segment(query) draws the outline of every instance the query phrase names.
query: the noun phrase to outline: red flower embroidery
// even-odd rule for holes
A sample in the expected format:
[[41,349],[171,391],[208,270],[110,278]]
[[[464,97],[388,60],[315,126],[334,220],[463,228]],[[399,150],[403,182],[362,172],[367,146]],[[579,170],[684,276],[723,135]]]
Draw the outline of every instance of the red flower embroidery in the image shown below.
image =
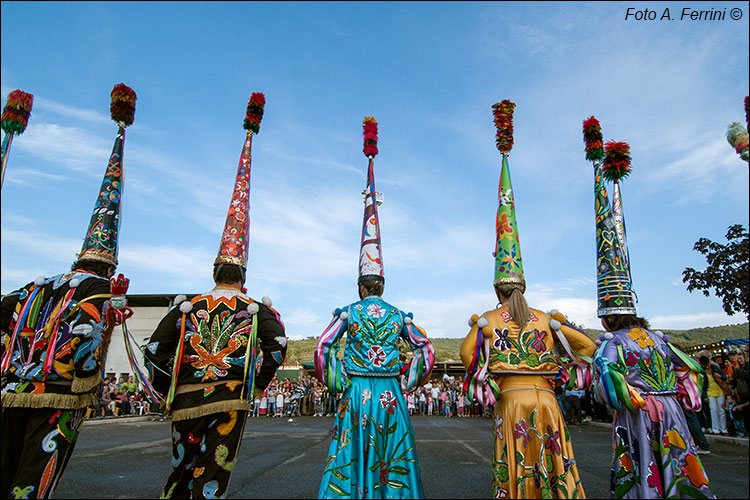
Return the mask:
[[368,358],[376,367],[380,367],[384,362],[386,358],[385,351],[379,346],[372,346],[368,352]]
[[396,399],[393,394],[389,391],[384,391],[380,397],[380,403],[382,408],[385,409],[386,413],[390,413],[393,414],[397,405]]

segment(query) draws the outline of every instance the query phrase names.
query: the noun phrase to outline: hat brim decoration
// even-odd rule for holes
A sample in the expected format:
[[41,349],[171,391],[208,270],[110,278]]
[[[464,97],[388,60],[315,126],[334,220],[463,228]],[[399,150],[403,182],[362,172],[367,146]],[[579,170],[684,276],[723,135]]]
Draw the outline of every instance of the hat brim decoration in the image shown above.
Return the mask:
[[[599,159],[596,152],[592,161],[594,165],[595,222],[596,234],[597,268],[597,313],[599,317],[620,314],[636,314],[632,290],[630,272],[626,251],[620,242],[614,217],[611,208],[602,170],[602,161],[606,158]],[[595,124],[592,117],[584,122],[584,139],[587,153],[596,149],[587,140],[596,141],[598,134],[586,134],[586,125],[590,127]],[[599,134],[598,122],[596,124]]]
[[363,152],[368,159],[367,185],[364,192],[364,213],[359,262],[359,273],[358,282],[373,281],[385,282],[383,264],[379,218],[377,208],[378,204],[374,178],[374,158],[378,153],[378,123],[374,116],[369,115],[364,117],[363,124],[363,137],[364,141]]
[[233,191],[217,257],[213,265],[224,264],[234,264],[247,270],[249,225],[250,221],[249,212],[252,136],[258,133],[264,112],[265,96],[259,92],[254,92],[249,99],[243,127],[247,132],[239,162]]
[[22,134],[25,130],[27,126],[33,104],[33,95],[17,89],[9,93],[0,119],[0,126],[6,134],[2,142],[2,148],[0,152],[0,162],[1,166],[0,181],[0,189],[2,186],[8,157],[14,136]]
[[494,285],[509,284],[520,284],[524,292],[526,285],[521,254],[519,234],[515,208],[515,203],[508,162],[508,156],[514,144],[513,135],[513,116],[515,104],[507,99],[493,105],[493,120],[497,129],[496,136],[496,146],[502,156],[502,163],[498,189],[498,207],[496,219],[496,242],[493,254],[495,260]]
[[131,125],[134,121],[135,105],[137,97],[135,91],[123,83],[115,85],[111,93],[110,111],[112,120],[118,124],[118,131],[113,148],[91,218],[81,251],[78,256],[78,260],[92,260],[104,262],[116,266],[117,264],[119,230],[124,178],[123,165],[123,152],[125,133],[125,128]]

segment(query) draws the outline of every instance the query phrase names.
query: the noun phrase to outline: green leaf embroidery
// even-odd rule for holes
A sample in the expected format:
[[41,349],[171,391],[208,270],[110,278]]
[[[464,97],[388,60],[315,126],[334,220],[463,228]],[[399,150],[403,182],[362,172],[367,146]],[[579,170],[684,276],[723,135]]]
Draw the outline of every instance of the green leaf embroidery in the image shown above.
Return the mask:
[[409,470],[404,467],[398,466],[393,466],[389,469],[389,473],[391,473],[401,475],[407,475],[409,474]]
[[552,455],[550,454],[546,454],[545,456],[546,460],[546,464],[548,473],[553,473],[554,471],[554,460]]
[[510,358],[509,360],[511,365],[514,366],[520,364],[521,360],[517,354],[515,353],[510,353]]
[[541,498],[545,499],[549,499],[553,498],[553,494],[551,488],[547,487],[542,487],[541,492]]
[[336,494],[343,497],[349,496],[349,493],[343,490],[338,486],[336,484],[328,482],[328,487]]
[[497,478],[501,483],[506,483],[509,479],[509,475],[508,466],[506,465],[501,465],[498,469],[496,474]]
[[352,362],[358,366],[365,368],[367,367],[367,363],[360,358],[356,356],[352,356],[351,358]]
[[529,353],[528,358],[527,356],[526,361],[529,367],[535,367],[540,365],[540,361],[538,355],[535,353]]
[[531,428],[534,429],[536,428],[535,421],[535,417],[537,413],[537,409],[533,409],[529,416],[529,423]]
[[394,488],[400,488],[398,489],[404,488],[409,489],[407,485],[403,482],[396,480],[389,480],[387,484],[389,487]]
[[524,461],[524,456],[521,452],[517,451],[516,452],[516,461],[518,464],[522,464]]

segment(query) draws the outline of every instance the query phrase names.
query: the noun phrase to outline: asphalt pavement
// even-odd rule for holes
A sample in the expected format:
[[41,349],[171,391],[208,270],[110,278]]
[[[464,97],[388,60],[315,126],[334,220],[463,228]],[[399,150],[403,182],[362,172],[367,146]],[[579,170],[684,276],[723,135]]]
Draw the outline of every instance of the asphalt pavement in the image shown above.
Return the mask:
[[[171,470],[170,422],[138,417],[87,421],[84,425],[72,458],[53,498],[157,498]],[[290,423],[287,418],[250,418],[247,422],[238,460],[229,487],[228,498],[316,498],[330,439],[334,418],[297,417]],[[425,498],[491,498],[492,421],[486,418],[415,417],[412,421],[416,438]],[[609,498],[609,468],[611,461],[611,432],[608,428],[586,425],[574,425],[569,428],[584,490],[589,498]],[[747,446],[719,442],[711,444],[713,454],[700,456],[718,498],[750,498],[748,473],[749,451]]]

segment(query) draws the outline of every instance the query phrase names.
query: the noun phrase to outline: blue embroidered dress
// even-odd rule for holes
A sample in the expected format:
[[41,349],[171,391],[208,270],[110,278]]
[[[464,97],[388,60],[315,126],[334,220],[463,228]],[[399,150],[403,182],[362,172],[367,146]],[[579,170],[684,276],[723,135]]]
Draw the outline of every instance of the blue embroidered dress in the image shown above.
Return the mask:
[[[422,330],[411,322],[412,314],[406,314],[377,296],[371,296],[334,312],[334,319],[319,339],[315,354],[316,373],[332,393],[344,392],[337,413],[326,465],[318,494],[318,498],[424,498],[414,436],[399,380],[401,374],[405,374],[408,391],[428,381],[434,361],[434,349]],[[406,364],[399,360],[399,340],[404,340],[411,348],[414,357]],[[336,357],[340,340],[346,332],[347,338],[343,361]]]

